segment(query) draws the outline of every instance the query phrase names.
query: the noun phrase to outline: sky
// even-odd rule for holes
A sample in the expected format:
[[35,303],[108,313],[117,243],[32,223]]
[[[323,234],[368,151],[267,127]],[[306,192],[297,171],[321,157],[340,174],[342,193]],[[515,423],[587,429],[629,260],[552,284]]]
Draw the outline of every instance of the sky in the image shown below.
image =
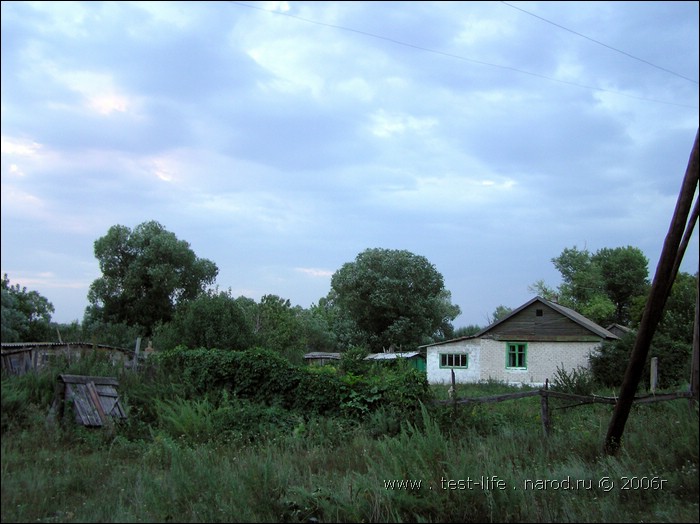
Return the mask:
[[[556,288],[562,281],[552,262],[565,249],[639,248],[649,260],[649,278],[653,278],[698,128],[698,2],[21,2],[1,2],[1,271],[14,283],[38,292],[55,306],[54,322],[65,323],[83,319],[90,284],[101,275],[93,244],[115,224],[131,228],[154,219],[219,268],[216,287],[257,300],[270,293],[307,309],[329,293],[332,274],[369,248],[406,250],[426,258],[444,278],[445,287],[461,310],[453,326],[486,325],[498,306],[517,308],[535,296],[530,287],[539,279]],[[695,274],[698,269],[697,229],[680,270]]]

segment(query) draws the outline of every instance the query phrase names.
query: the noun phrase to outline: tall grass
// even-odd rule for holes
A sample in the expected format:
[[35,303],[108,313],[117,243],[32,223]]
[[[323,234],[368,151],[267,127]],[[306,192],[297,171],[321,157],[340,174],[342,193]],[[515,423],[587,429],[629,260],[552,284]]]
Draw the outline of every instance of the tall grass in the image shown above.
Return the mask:
[[[258,405],[218,393],[203,398],[185,399],[151,390],[154,396],[147,405],[137,380],[123,376],[121,390],[130,401],[130,417],[143,416],[149,421],[135,431],[132,420],[112,434],[66,424],[47,426],[44,420],[43,388],[28,377],[3,380],[2,406],[16,404],[18,392],[32,391],[35,416],[24,417],[21,424],[3,424],[2,453],[2,522],[101,522],[553,522],[698,522],[698,411],[683,400],[634,407],[628,421],[621,452],[615,458],[603,455],[602,446],[612,408],[603,404],[553,410],[553,431],[545,441],[539,418],[538,397],[487,405],[465,406],[422,406],[418,419],[395,426],[395,413],[378,412],[360,421],[334,417],[308,416],[274,407]],[[663,489],[621,489],[625,476],[663,479]],[[470,386],[470,395],[482,396],[511,390],[495,383]],[[615,482],[615,488],[605,492],[599,483],[606,477]],[[565,480],[581,481],[579,489],[562,489]],[[563,406],[550,399],[552,408]]]

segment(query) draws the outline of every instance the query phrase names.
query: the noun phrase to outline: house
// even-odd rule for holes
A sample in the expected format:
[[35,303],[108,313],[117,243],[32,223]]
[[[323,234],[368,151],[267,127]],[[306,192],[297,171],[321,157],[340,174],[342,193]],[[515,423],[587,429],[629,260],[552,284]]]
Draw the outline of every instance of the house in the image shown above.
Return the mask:
[[395,361],[400,358],[406,359],[412,367],[420,371],[426,372],[426,361],[423,355],[418,351],[411,352],[395,352],[373,353],[366,356],[365,360],[376,362],[386,362]]
[[616,335],[573,310],[538,296],[519,307],[505,317],[473,335],[421,346],[426,351],[427,378],[430,383],[450,383],[453,370],[456,382],[464,383],[492,379],[509,383],[539,385],[554,377],[558,367],[570,371],[579,367],[589,367],[588,356],[605,341],[619,339]]

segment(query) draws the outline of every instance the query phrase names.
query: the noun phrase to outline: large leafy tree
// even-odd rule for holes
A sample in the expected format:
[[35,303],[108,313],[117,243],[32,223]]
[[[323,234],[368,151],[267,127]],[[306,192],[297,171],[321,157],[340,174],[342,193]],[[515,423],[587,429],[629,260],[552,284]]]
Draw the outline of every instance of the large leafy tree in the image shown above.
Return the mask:
[[121,225],[112,226],[106,235],[95,241],[94,251],[103,275],[93,282],[88,293],[89,306],[86,312],[86,322],[97,321],[143,327],[145,335],[150,335],[157,323],[170,321],[178,305],[195,298],[214,282],[219,268],[210,260],[198,258],[185,240],[180,240],[156,221],[147,221],[132,229]]
[[50,330],[51,315],[54,311],[54,306],[44,297],[36,291],[28,291],[26,287],[22,287],[18,284],[11,285],[8,277],[5,273],[2,278],[1,295],[2,304],[1,311],[1,337],[2,342],[35,342],[48,341]]
[[551,260],[561,275],[563,281],[557,290],[550,288],[541,280],[529,287],[545,298],[554,299],[600,324],[617,323],[627,326],[633,321],[634,304],[643,299],[649,288],[648,273],[648,261],[640,250],[631,246],[614,248],[603,248],[593,254],[586,249],[580,250],[575,247],[565,248],[559,256]]
[[604,248],[599,250],[591,257],[591,262],[600,273],[605,294],[615,307],[614,321],[623,325],[629,324],[631,320],[630,309],[635,299],[646,295],[649,289],[648,270],[648,261],[640,249],[630,246],[615,248]]
[[330,297],[335,305],[346,312],[366,338],[366,343],[375,351],[393,346],[413,349],[418,345],[453,332],[452,322],[460,312],[460,307],[451,303],[451,294],[445,289],[443,277],[426,258],[404,250],[393,250],[376,248],[366,250],[357,256],[354,262],[346,263],[332,276]]

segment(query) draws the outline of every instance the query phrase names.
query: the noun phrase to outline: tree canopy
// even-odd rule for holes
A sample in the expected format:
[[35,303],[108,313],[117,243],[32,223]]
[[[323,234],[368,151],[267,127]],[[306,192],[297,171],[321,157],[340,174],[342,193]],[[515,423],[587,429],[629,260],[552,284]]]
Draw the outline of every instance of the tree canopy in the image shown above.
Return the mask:
[[2,302],[1,313],[1,337],[2,342],[36,342],[45,341],[48,335],[51,317],[55,307],[44,297],[36,291],[28,291],[26,287],[22,287],[18,284],[11,285],[8,277],[5,273],[2,278],[1,298]]
[[574,248],[565,248],[559,256],[551,260],[561,275],[562,283],[556,291],[540,280],[529,288],[547,299],[555,299],[562,304],[573,309],[600,324],[618,323],[622,325],[630,325],[633,321],[634,304],[644,297],[649,290],[648,269],[648,260],[639,249],[631,246],[612,248],[602,248],[592,255],[587,249],[581,250]]
[[156,221],[147,221],[132,229],[121,225],[112,226],[106,235],[95,241],[94,251],[103,275],[91,284],[88,295],[89,305],[86,312],[86,321],[100,321],[114,323],[124,323],[131,326],[141,326],[149,336],[158,322],[166,322],[171,319],[178,304],[195,298],[213,283],[218,273],[218,268],[211,260],[198,258],[185,240],[180,240]]
[[443,277],[426,258],[407,251],[376,248],[365,250],[357,256],[354,262],[346,263],[332,276],[330,299],[334,305],[344,311],[365,337],[365,343],[372,349],[378,351],[392,345],[411,349],[420,344],[432,341],[433,336],[451,335],[453,331],[452,322],[460,312],[460,307],[451,303],[451,293],[445,289]]

